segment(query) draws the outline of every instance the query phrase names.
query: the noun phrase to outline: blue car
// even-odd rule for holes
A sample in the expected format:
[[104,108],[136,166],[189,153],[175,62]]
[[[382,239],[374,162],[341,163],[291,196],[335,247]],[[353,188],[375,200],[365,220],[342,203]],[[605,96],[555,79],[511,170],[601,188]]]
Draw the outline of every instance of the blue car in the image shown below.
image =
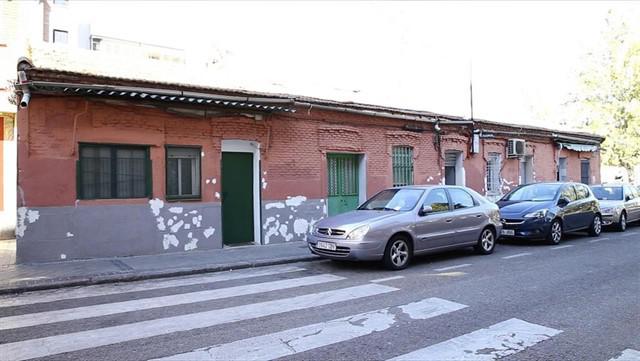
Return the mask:
[[537,183],[520,186],[507,194],[497,202],[503,226],[500,237],[507,238],[534,239],[545,239],[552,244],[559,244],[564,233],[574,231],[587,230],[591,236],[599,236],[602,229],[602,217],[598,201],[588,186],[578,183],[557,182],[553,183]]

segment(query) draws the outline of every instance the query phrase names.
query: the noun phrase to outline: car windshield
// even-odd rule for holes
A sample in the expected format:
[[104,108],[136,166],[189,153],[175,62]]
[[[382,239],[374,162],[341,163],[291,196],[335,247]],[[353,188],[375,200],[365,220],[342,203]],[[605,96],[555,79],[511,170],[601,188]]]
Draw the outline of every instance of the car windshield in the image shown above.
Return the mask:
[[380,192],[368,200],[357,209],[362,210],[376,210],[399,211],[407,211],[413,209],[422,195],[424,191],[417,189],[388,189]]
[[597,186],[591,188],[595,196],[598,200],[623,200],[623,192],[622,187],[604,186]]
[[554,199],[557,193],[561,186],[561,184],[532,184],[521,187],[506,195],[502,200],[509,201],[550,201]]

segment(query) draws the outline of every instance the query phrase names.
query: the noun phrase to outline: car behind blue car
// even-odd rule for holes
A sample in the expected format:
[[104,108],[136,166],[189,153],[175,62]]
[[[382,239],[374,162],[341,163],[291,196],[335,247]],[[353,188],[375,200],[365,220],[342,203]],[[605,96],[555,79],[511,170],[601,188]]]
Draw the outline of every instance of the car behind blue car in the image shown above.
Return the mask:
[[602,217],[598,201],[587,185],[577,183],[557,182],[555,183],[539,183],[524,185],[513,190],[498,201],[503,228],[501,232],[501,238],[545,239],[552,244],[559,244],[564,233],[574,231],[587,230],[591,236],[599,236],[602,228]]

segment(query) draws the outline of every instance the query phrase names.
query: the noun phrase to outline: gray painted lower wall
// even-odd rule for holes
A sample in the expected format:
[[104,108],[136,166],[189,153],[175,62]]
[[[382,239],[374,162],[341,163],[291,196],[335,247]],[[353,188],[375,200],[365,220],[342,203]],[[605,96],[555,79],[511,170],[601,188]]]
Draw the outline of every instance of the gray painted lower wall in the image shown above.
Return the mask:
[[285,200],[267,201],[262,201],[262,234],[263,244],[283,243],[290,241],[305,240],[313,224],[327,215],[327,205],[325,199],[308,199],[303,196],[295,196]]
[[56,261],[91,258],[157,254],[189,251],[199,249],[214,249],[222,247],[221,228],[221,208],[219,203],[169,203],[155,199],[149,201],[149,205],[110,205],[67,207],[52,207],[18,208],[16,259],[17,263]]
[[[98,205],[84,206],[19,208],[16,232],[16,263],[59,261],[94,258],[148,255],[222,248],[221,204],[216,202],[209,203],[167,202],[153,198],[148,204],[132,205]],[[262,218],[261,231],[263,244],[283,243],[288,241],[305,240],[314,223],[326,216],[327,208],[325,199],[308,199],[302,195],[280,200],[262,202]]]

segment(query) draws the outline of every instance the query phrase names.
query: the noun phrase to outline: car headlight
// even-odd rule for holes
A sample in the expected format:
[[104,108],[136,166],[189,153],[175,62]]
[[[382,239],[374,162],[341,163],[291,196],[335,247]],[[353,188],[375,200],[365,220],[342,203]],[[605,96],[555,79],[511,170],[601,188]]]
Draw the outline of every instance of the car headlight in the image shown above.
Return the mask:
[[368,225],[364,225],[364,226],[359,227],[354,230],[348,234],[347,239],[352,240],[357,240],[361,239],[366,235],[369,230],[370,229]]
[[540,209],[540,210],[529,213],[523,216],[526,218],[543,218],[547,215],[548,209]]

